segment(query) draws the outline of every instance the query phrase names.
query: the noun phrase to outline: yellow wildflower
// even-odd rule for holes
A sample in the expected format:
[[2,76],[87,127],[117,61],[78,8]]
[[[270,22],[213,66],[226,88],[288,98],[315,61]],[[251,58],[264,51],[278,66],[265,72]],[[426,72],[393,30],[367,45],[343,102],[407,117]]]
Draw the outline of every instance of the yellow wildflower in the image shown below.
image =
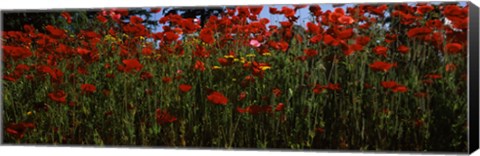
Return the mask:
[[271,56],[272,54],[268,52],[266,53],[261,54],[264,56]]
[[232,55],[224,55],[224,58],[236,58]]
[[212,69],[216,70],[217,69],[221,69],[221,67],[219,66],[213,66]]
[[246,57],[255,57],[255,54],[251,53],[252,54],[247,54]]
[[262,66],[259,68],[263,71],[270,69],[272,68],[269,66]]

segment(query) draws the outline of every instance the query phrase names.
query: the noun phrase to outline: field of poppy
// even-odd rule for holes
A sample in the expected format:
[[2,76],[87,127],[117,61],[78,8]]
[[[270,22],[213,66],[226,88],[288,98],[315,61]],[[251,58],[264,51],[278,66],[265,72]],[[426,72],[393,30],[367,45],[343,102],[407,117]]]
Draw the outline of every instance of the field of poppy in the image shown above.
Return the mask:
[[[467,151],[467,49],[468,7],[453,3],[443,4],[397,4],[356,4],[351,7],[337,7],[326,11],[319,5],[291,5],[265,10],[263,6],[239,6],[209,17],[201,24],[200,19],[184,18],[179,14],[166,14],[157,21],[162,31],[155,32],[145,26],[143,17],[128,14],[135,9],[103,9],[90,18],[85,11],[64,11],[57,17],[52,15],[52,24],[41,27],[22,25],[24,31],[2,31],[2,91],[3,143],[14,144],[82,145],[111,146],[235,148],[274,149],[337,149],[396,151]],[[271,19],[258,16],[263,11],[286,19],[275,24]],[[309,17],[298,17],[297,10],[309,10]],[[147,10],[155,14],[166,8],[153,8]],[[299,24],[298,18],[311,19],[304,24]],[[129,20],[120,20],[127,16]]]

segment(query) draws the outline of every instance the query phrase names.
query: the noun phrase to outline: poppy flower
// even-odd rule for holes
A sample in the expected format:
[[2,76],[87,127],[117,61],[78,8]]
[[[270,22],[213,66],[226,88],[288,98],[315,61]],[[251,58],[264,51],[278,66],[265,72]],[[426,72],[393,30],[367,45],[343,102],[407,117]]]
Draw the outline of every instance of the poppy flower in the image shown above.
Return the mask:
[[215,91],[213,92],[207,96],[207,100],[212,103],[218,105],[226,105],[228,102],[228,100],[222,93]]
[[48,94],[48,96],[51,100],[62,103],[66,103],[66,100],[67,94],[62,90],[60,91],[53,92]]
[[356,44],[358,44],[363,46],[367,45],[370,41],[371,40],[370,37],[366,36],[360,36],[356,38]]
[[392,87],[392,92],[397,93],[398,92],[403,93],[408,91],[408,88],[405,86],[399,85],[397,86],[393,88]]
[[311,57],[318,55],[318,51],[313,49],[306,49],[305,48],[304,53],[306,56]]
[[282,103],[280,103],[276,106],[275,111],[282,111],[284,109],[285,105]]
[[143,19],[141,17],[137,16],[131,16],[130,19],[130,23],[133,24],[139,24],[143,22]]
[[190,85],[184,84],[180,84],[179,86],[180,92],[181,90],[184,94],[185,93],[191,90],[192,86]]
[[260,47],[261,45],[261,43],[257,40],[252,40],[250,41],[250,45],[251,45],[255,47]]
[[321,41],[322,41],[322,37],[324,37],[320,34],[318,34],[310,38],[309,42],[310,40],[310,44],[311,43],[315,44]]
[[174,122],[178,119],[174,116],[173,116],[166,111],[167,110],[156,109],[156,119],[157,123],[161,125]]
[[35,128],[35,124],[30,122],[22,122],[20,123],[12,123],[7,126],[5,132],[6,130],[7,134],[14,136],[17,139],[22,139],[24,136],[27,130],[30,129]]
[[386,62],[379,61],[377,61],[369,65],[370,68],[375,71],[381,71],[386,72],[391,69],[394,65],[395,64],[391,64]]
[[313,93],[315,94],[319,94],[324,92],[326,88],[327,87],[322,86],[319,84],[315,85],[315,87],[313,89]]
[[395,34],[389,33],[387,34],[386,34],[385,38],[385,42],[390,43],[396,40],[397,39],[397,35]]
[[145,80],[153,78],[153,75],[149,72],[143,72],[140,74],[140,78],[143,80]]
[[291,8],[285,6],[283,7],[282,7],[281,11],[285,16],[285,17],[289,18],[293,18],[295,15],[295,10]]
[[456,65],[454,63],[450,63],[445,66],[445,71],[447,72],[451,72],[455,70],[456,69]]
[[378,46],[374,48],[373,47],[373,52],[378,55],[380,55],[384,57],[387,57],[387,52],[388,48],[383,46]]
[[136,59],[126,59],[121,62],[126,66],[122,66],[122,68],[121,69],[126,72],[129,72],[133,70],[140,71],[143,67],[142,63],[141,65],[140,62]]
[[337,91],[341,89],[340,86],[340,84],[336,83],[338,84],[327,83],[329,84],[325,87],[328,89],[333,91]]
[[307,31],[310,33],[314,34],[318,34],[320,31],[320,27],[317,25],[311,22],[307,22],[306,27],[307,25]]
[[153,13],[158,13],[163,9],[161,8],[150,8],[150,12]]
[[337,38],[342,39],[348,39],[352,37],[354,33],[353,34],[353,29],[351,28],[348,29],[336,32]]
[[210,44],[214,42],[213,34],[214,34],[213,30],[212,30],[209,28],[203,28],[200,32],[200,39],[204,42],[208,44]]
[[241,101],[245,99],[247,95],[246,92],[241,92],[238,96],[237,101]]
[[404,45],[400,45],[397,49],[397,51],[403,54],[407,54],[409,50],[409,48],[408,47]]
[[249,9],[251,14],[258,15],[260,14],[263,9],[263,7],[261,6],[250,6]]
[[47,30],[51,35],[53,37],[59,39],[57,38],[62,38],[66,37],[66,34],[64,30],[57,28],[51,25],[48,25],[45,27]]
[[344,16],[346,15],[342,16],[338,18],[338,22],[345,25],[349,25],[355,22],[355,20],[350,16]]
[[427,35],[431,33],[432,33],[432,29],[424,27],[420,27],[419,29],[418,27],[416,28],[411,29],[407,32],[407,36],[410,38],[419,37]]
[[272,91],[272,93],[276,96],[274,97],[278,97],[281,96],[282,92],[280,89],[276,88],[275,87]]
[[462,45],[458,43],[449,43],[444,47],[446,48],[446,52],[450,54],[457,54],[461,52],[463,48],[462,49]]
[[206,69],[204,63],[198,60],[197,60],[194,66],[194,69],[201,71],[207,70]]
[[254,115],[256,115],[260,113],[268,113],[272,112],[272,107],[269,105],[262,106],[256,105],[251,105],[244,108],[238,107],[237,108],[237,112],[242,113],[240,114],[248,113]]
[[381,86],[387,89],[393,88],[397,86],[398,84],[394,81],[382,81],[381,84]]
[[81,87],[82,92],[89,93],[94,93],[96,91],[96,87],[94,85],[90,84],[82,84]]
[[173,32],[169,31],[167,32],[165,32],[164,35],[165,35],[164,37],[164,41],[168,42],[172,42],[177,40],[179,37],[178,35]]
[[163,77],[162,80],[163,83],[169,83],[173,80],[169,77]]
[[421,6],[418,6],[417,9],[417,13],[421,15],[423,15],[435,9],[434,8],[434,7],[430,5],[425,5]]
[[315,16],[320,16],[322,12],[321,11],[321,7],[318,5],[310,5],[309,7],[309,11]]
[[425,75],[425,78],[433,79],[433,80],[442,78],[442,75],[438,74],[429,74]]
[[66,19],[67,23],[69,23],[69,25],[72,21],[72,19],[69,13],[67,12],[63,12],[62,11],[61,16]]
[[218,58],[217,60],[222,66],[226,66],[231,64],[231,61],[229,59],[225,58],[221,57],[223,58]]
[[428,94],[425,92],[416,92],[418,93],[414,93],[414,96],[418,98],[423,98],[427,96]]

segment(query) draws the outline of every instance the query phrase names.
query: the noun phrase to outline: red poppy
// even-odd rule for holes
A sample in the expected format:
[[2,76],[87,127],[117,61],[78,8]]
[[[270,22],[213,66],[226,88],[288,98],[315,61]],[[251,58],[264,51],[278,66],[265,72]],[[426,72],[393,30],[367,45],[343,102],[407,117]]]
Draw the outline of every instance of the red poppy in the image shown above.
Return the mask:
[[294,10],[291,8],[284,6],[281,11],[285,16],[285,17],[289,18],[293,18],[295,15],[295,10]]
[[397,86],[393,88],[392,87],[392,92],[397,93],[398,92],[403,93],[408,91],[408,88],[405,86],[399,85]]
[[275,111],[282,111],[284,109],[285,105],[282,103],[280,103],[276,106]]
[[213,30],[212,30],[209,28],[203,28],[200,32],[200,39],[204,42],[210,44],[214,42],[213,34],[214,34]]
[[304,53],[306,56],[311,57],[318,55],[318,51],[313,49],[306,49],[305,48]]
[[328,45],[335,46],[339,45],[340,42],[338,41],[330,35],[328,35],[328,34],[323,37],[323,42]]
[[393,88],[399,85],[394,81],[382,81],[381,84],[384,88],[388,89]]
[[307,22],[306,27],[307,25],[308,32],[314,34],[318,34],[320,31],[320,27],[317,25],[311,22]]
[[392,64],[385,62],[379,61],[377,61],[369,65],[370,68],[375,71],[381,71],[386,72],[394,66],[394,64]]
[[353,34],[353,29],[351,28],[348,29],[336,32],[337,38],[342,39],[348,39],[352,37],[354,33]]
[[416,28],[410,29],[407,33],[407,35],[409,38],[420,37],[427,35],[431,33],[432,33],[432,29],[424,27],[419,27],[421,28]]
[[278,97],[281,96],[282,92],[280,89],[276,88],[275,87],[272,91],[272,93],[276,96],[274,97]]
[[228,100],[222,93],[215,91],[213,92],[207,96],[207,100],[212,103],[218,105],[226,105],[228,102]]
[[96,86],[95,86],[91,84],[82,84],[81,87],[82,92],[90,93],[94,93],[96,90]]
[[164,36],[164,41],[168,42],[172,42],[177,40],[179,37],[178,35],[173,32],[169,31],[164,33],[165,37]]
[[223,66],[227,66],[231,64],[231,61],[228,59],[221,57],[223,58],[218,58],[217,61]]
[[314,44],[315,44],[321,41],[323,36],[320,34],[318,34],[316,35],[312,37],[311,37],[309,41]]
[[140,62],[136,59],[126,59],[121,62],[126,66],[122,66],[121,69],[122,71],[129,72],[133,70],[140,71],[143,67],[142,63],[141,65]]
[[256,105],[251,105],[244,108],[238,107],[237,106],[237,111],[242,114],[244,113],[248,113],[254,115],[261,113],[268,113],[272,112],[272,107],[269,105],[262,106]]
[[23,122],[19,123],[12,123],[7,126],[5,131],[9,134],[13,136],[17,139],[21,139],[23,138],[25,134],[28,129],[35,128],[35,124],[30,122]]
[[456,69],[456,65],[454,63],[450,63],[445,66],[445,71],[447,72],[451,72],[455,70]]
[[346,15],[342,16],[338,18],[338,22],[345,25],[349,25],[355,22],[355,20],[350,16],[344,16]]
[[313,93],[315,94],[319,94],[324,92],[326,88],[327,87],[322,86],[319,84],[315,85],[315,87],[313,89]]
[[408,47],[404,45],[400,45],[397,49],[397,51],[403,54],[407,54],[409,50],[409,48]]
[[59,38],[65,38],[66,36],[66,34],[64,30],[57,28],[51,25],[47,25],[45,28],[47,29],[52,36],[53,37],[58,39]]
[[151,55],[153,50],[151,47],[146,47],[148,48],[143,48],[142,50],[142,54],[146,56]]
[[245,99],[247,95],[246,92],[241,92],[238,96],[237,101],[241,101]]
[[185,93],[191,90],[192,86],[187,84],[180,84],[179,86],[180,92],[181,90],[184,94]]
[[463,46],[461,44],[457,43],[449,43],[444,47],[446,48],[446,52],[450,54],[457,54],[461,52],[463,48],[462,48]]
[[386,57],[387,57],[387,52],[388,48],[383,46],[378,46],[374,48],[373,47],[373,52],[378,55],[380,55]]
[[59,91],[58,91],[50,93],[48,95],[51,100],[62,103],[66,103],[66,99],[67,95],[63,90]]
[[423,15],[433,10],[434,10],[433,6],[429,5],[424,5],[422,6],[418,6],[417,9],[417,13]]
[[356,44],[363,45],[361,46],[366,46],[370,41],[371,40],[370,37],[366,36],[360,36],[356,38]]
[[194,69],[202,71],[206,70],[204,63],[198,60],[197,60],[194,66]]
[[163,77],[162,80],[163,83],[169,83],[173,80],[169,77]]
[[309,7],[309,11],[315,16],[320,16],[322,12],[321,11],[321,7],[318,5],[310,5]]
[[141,80],[145,80],[153,78],[153,75],[149,72],[142,72],[140,75]]
[[428,94],[425,92],[418,92],[414,94],[415,97],[422,98],[426,97]]
[[396,40],[397,39],[397,35],[395,34],[387,33],[385,37],[385,42],[390,43]]
[[429,74],[425,75],[425,78],[433,79],[433,80],[442,78],[442,75],[438,74]]
[[71,23],[72,21],[72,19],[69,13],[67,12],[62,12],[61,15],[63,17],[66,19],[67,23]]
[[157,110],[156,108],[156,119],[157,123],[161,125],[174,122],[178,119],[177,118],[168,113],[166,110],[162,110],[158,108]]
[[329,84],[325,87],[328,89],[333,91],[337,91],[341,89],[340,86],[340,84],[336,83],[338,84],[327,83]]
[[150,8],[150,12],[153,13],[158,13],[163,9],[161,8]]

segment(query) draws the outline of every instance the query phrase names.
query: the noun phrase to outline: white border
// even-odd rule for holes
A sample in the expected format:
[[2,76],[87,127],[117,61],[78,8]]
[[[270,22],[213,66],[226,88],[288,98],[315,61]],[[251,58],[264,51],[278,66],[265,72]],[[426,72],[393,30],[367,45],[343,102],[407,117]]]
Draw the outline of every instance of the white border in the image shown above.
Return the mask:
[[[37,146],[18,146],[0,145],[0,151],[1,155],[28,155],[32,156],[45,155],[53,156],[58,155],[79,155],[83,156],[87,155],[113,155],[117,156],[126,155],[195,155],[207,155],[211,156],[222,155],[236,155],[240,156],[259,155],[285,156],[290,155],[299,155],[303,156],[318,155],[407,155],[435,155],[433,154],[413,154],[405,153],[401,154],[397,153],[381,153],[375,154],[371,153],[349,153],[344,151],[340,152],[294,152],[272,151],[220,150],[198,149],[179,150],[171,149],[154,149],[150,148],[146,149],[138,148],[94,148],[90,147],[86,148],[73,146],[69,147]],[[255,4],[259,5],[272,4],[287,4],[296,3],[301,4],[324,3],[330,3],[334,1],[327,0],[297,0],[293,1],[277,0],[240,0],[208,0],[204,1],[186,0],[6,0],[1,2],[0,6],[0,10],[39,10],[66,8],[64,9],[87,8],[138,7],[159,6],[191,6],[220,5],[250,5]],[[334,2],[348,3],[357,3],[402,2],[416,2],[419,0],[345,0]],[[420,0],[423,1],[434,1],[438,2],[443,1],[453,1],[451,0]],[[472,155],[480,155],[479,150]],[[472,1],[479,7],[479,2]],[[437,154],[440,155],[448,155],[446,154]]]

